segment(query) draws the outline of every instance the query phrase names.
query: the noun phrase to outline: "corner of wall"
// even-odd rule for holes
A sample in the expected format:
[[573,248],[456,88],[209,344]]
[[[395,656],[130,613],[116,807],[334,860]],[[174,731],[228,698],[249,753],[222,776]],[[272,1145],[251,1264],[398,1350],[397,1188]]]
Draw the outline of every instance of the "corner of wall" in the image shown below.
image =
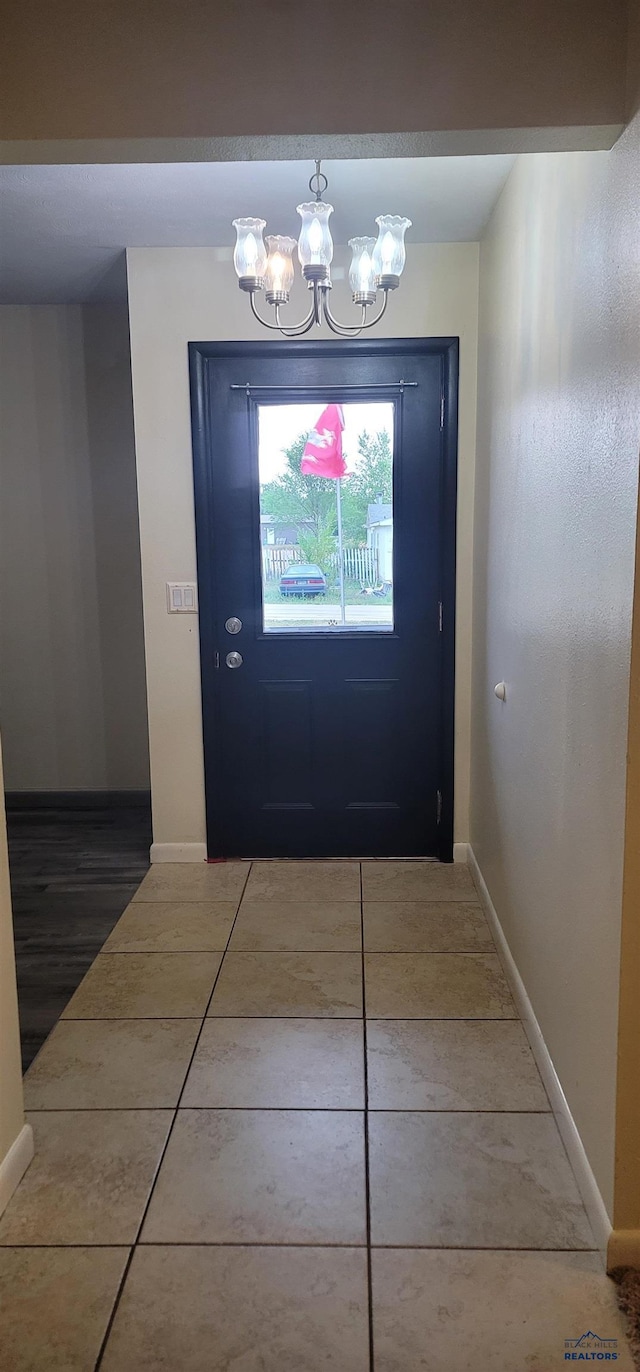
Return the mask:
[[33,1157],[33,1137],[31,1127],[25,1123],[20,1053],[20,1041],[12,915],[3,791],[2,759],[0,754],[0,1214],[6,1206]]
[[541,1029],[501,924],[473,849],[469,844],[469,866],[493,935],[500,960],[545,1088],[595,1239],[604,1261],[608,1262],[607,1252],[612,1236],[611,1221]]
[[629,1258],[627,1265],[640,1265],[640,1084],[638,1074],[638,1043],[640,1039],[640,1000],[637,993],[640,980],[640,849],[638,842],[640,827],[640,519],[636,533],[636,555],[628,722],[625,830],[620,959],[620,980],[617,1049],[616,1136],[614,1188],[614,1234],[611,1248],[619,1257],[612,1265],[626,1265],[621,1255],[626,1254]]
[[34,1156],[34,1144],[33,1133],[31,1125],[24,1123],[17,1137],[0,1163],[0,1217],[5,1210]]

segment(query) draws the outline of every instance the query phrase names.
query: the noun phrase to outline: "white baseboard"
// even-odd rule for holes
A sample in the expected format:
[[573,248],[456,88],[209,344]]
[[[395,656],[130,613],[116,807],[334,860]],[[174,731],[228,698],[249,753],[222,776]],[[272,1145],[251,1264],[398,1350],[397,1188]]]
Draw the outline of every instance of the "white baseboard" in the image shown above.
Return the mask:
[[469,856],[469,846],[467,842],[455,842],[453,845],[453,863],[468,864]]
[[525,987],[513,957],[471,845],[468,846],[468,863],[495,940],[500,959],[552,1108],[596,1241],[606,1263],[608,1246],[612,1233],[612,1225],[576,1125]]
[[25,1123],[23,1127],[0,1165],[0,1216],[5,1209],[34,1156],[34,1144],[33,1133],[31,1125]]
[[205,843],[152,843],[150,851],[150,863],[190,863],[207,862],[207,847]]

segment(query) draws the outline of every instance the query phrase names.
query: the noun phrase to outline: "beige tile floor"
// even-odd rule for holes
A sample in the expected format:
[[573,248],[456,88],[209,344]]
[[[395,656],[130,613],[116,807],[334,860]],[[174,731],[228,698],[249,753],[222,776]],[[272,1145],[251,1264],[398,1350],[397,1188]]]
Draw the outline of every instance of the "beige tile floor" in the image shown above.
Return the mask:
[[36,1136],[37,1156],[0,1222],[0,1367],[3,1372],[347,1372],[550,1372],[565,1365],[565,1341],[591,1330],[619,1341],[617,1367],[632,1372],[622,1326],[546,1097],[467,869],[415,862],[259,863],[156,867],[149,873],[26,1076],[26,1103]]

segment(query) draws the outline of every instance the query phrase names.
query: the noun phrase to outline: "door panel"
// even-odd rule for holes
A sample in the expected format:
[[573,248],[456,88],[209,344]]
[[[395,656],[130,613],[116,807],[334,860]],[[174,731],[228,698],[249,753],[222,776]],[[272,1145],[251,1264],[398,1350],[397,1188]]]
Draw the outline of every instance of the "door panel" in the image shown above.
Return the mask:
[[[453,686],[453,627],[455,543],[456,340],[333,344],[191,345],[194,451],[209,856],[452,856]],[[290,440],[298,425],[305,433],[328,403],[343,406],[345,450],[354,480],[333,481],[316,477],[299,487],[299,448]],[[358,447],[363,422],[383,420],[393,451],[393,501],[370,500],[363,529],[363,493],[377,471],[375,447]],[[340,518],[350,549],[339,561],[336,528]],[[241,653],[242,665],[232,670],[225,664],[229,652]],[[241,620],[241,630],[231,635],[224,626],[231,616]],[[295,489],[283,503],[282,486],[288,473]],[[380,566],[393,569],[390,578],[380,578]]]
[[[318,769],[314,727],[313,683],[309,681],[262,681],[260,685],[263,701],[263,735],[264,739],[263,774],[259,793],[266,798],[264,804],[284,808],[302,805],[313,806],[311,795],[312,781]],[[281,747],[283,738],[287,740],[286,748]]]
[[401,751],[397,749],[380,751],[372,741],[384,738],[388,727],[388,720],[399,718],[400,704],[399,682],[395,680],[345,681],[344,716],[344,769],[350,797],[347,801],[348,808],[399,808],[402,791],[403,766]]

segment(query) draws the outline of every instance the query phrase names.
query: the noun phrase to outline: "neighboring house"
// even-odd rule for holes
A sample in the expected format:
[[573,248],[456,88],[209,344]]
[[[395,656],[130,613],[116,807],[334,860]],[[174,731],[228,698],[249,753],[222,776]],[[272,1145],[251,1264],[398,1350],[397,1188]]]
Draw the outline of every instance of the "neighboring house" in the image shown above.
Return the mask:
[[268,514],[260,514],[261,536],[262,546],[296,547],[298,543],[298,535],[300,530],[311,529],[311,525],[305,522],[299,524],[284,524]]
[[391,503],[378,502],[368,506],[367,517],[367,546],[376,550],[378,554],[378,566],[379,576],[382,581],[393,581],[393,511]]

